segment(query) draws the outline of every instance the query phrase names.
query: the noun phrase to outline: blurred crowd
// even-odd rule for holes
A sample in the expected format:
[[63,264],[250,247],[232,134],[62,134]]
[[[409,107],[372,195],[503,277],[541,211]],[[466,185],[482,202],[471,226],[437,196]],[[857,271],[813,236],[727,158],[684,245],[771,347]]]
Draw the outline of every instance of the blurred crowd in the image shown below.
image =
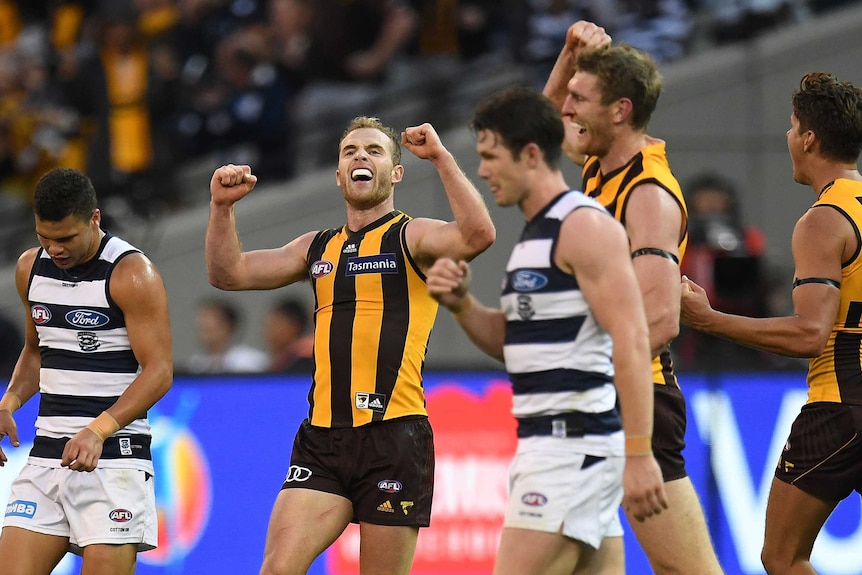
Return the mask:
[[[807,18],[857,0],[0,0],[0,262],[11,262],[32,239],[31,195],[36,180],[51,167],[67,166],[87,172],[99,193],[106,229],[126,220],[145,221],[186,207],[193,195],[183,188],[181,174],[192,166],[206,165],[206,171],[225,162],[248,163],[267,181],[290,179],[301,169],[330,162],[344,122],[357,114],[382,115],[380,108],[406,100],[425,99],[421,120],[432,120],[439,130],[465,122],[445,95],[469,79],[497,74],[501,68],[521,70],[523,81],[540,88],[556,57],[569,25],[580,18],[599,22],[617,40],[648,51],[660,62],[674,61],[704,47],[750,39],[767,30]],[[310,129],[324,134],[319,152],[297,142]],[[396,97],[380,99],[387,90]]]
[[539,83],[554,60],[568,25],[582,17],[602,23],[616,39],[646,50],[663,62],[683,57],[691,48],[696,31],[716,42],[747,38],[761,30],[842,3],[838,0],[653,0],[44,0],[0,0],[0,210],[8,214],[28,201],[35,180],[50,167],[63,165],[86,170],[111,212],[120,215],[130,212],[146,217],[182,207],[183,195],[176,185],[176,171],[201,158],[253,162],[259,175],[268,179],[290,178],[302,161],[314,161],[295,148],[299,117],[324,120],[327,110],[351,116],[390,80],[393,61],[406,61],[418,77],[436,65],[456,79],[461,66],[494,54],[522,66]]

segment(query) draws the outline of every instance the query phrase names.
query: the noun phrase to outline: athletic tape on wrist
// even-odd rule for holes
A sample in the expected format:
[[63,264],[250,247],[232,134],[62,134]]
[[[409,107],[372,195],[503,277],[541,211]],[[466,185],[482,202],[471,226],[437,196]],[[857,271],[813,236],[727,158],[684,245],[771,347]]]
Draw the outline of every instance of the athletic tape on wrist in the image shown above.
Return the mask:
[[119,423],[106,411],[103,411],[99,416],[89,423],[86,427],[92,431],[103,441],[115,433],[120,429]]

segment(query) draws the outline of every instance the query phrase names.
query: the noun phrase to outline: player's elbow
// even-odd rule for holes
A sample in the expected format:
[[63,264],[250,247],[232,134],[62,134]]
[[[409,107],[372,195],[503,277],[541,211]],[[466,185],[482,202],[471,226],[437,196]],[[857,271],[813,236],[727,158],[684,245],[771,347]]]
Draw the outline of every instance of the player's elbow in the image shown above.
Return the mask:
[[231,274],[222,268],[213,267],[208,265],[207,268],[207,278],[211,286],[224,291],[233,291],[241,289],[237,280],[235,274]]
[[652,355],[656,356],[668,346],[672,340],[676,338],[679,334],[679,321],[668,315],[666,315],[650,325],[650,329],[649,338]]
[[799,334],[791,339],[795,344],[794,356],[802,358],[816,358],[824,353],[832,328],[825,328],[815,325],[804,326]]
[[493,224],[489,220],[485,225],[479,226],[471,231],[467,241],[470,252],[468,260],[474,258],[489,248],[496,241],[496,230]]

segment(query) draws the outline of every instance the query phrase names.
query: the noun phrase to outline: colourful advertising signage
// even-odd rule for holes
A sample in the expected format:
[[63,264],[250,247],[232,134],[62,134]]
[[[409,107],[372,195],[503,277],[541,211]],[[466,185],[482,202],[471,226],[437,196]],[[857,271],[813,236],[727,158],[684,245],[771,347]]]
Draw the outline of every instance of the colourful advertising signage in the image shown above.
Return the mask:
[[[158,550],[140,555],[138,575],[255,573],[259,570],[270,509],[287,471],[293,435],[306,412],[307,378],[295,376],[253,376],[241,377],[178,378],[169,395],[150,412],[160,525]],[[687,440],[688,471],[700,495],[721,561],[728,575],[764,574],[759,560],[765,505],[774,466],[792,421],[805,398],[803,373],[680,376],[688,402],[689,422]],[[491,573],[506,503],[507,471],[516,443],[508,380],[503,372],[426,373],[427,404],[434,430],[437,457],[432,526],[421,531],[412,573],[416,575],[485,575]],[[862,517],[858,496],[841,503],[815,545],[814,562],[820,575],[862,575]],[[358,530],[352,525],[309,572],[318,575],[351,575],[358,572]],[[16,414],[22,445],[18,450],[3,442],[10,461],[0,472],[0,499],[7,502],[9,483],[27,457],[37,405],[35,399]],[[631,532],[626,533],[627,573],[635,575],[652,573]],[[79,572],[78,559],[69,554],[53,575],[71,575]]]

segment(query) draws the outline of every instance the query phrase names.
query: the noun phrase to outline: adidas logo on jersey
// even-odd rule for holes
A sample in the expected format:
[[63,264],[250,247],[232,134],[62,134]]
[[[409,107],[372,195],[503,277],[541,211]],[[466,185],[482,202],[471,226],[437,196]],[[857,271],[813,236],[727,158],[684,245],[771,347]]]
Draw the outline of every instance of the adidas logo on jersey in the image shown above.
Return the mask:
[[394,513],[394,509],[389,500],[387,500],[382,504],[377,507],[377,510],[383,512],[390,513]]
[[357,409],[364,409],[378,411],[385,411],[386,402],[386,398],[384,394],[379,394],[364,392],[357,392],[355,395],[355,405]]
[[356,244],[352,243],[345,246],[342,253],[347,254],[351,253],[355,253],[357,252],[357,248]]

